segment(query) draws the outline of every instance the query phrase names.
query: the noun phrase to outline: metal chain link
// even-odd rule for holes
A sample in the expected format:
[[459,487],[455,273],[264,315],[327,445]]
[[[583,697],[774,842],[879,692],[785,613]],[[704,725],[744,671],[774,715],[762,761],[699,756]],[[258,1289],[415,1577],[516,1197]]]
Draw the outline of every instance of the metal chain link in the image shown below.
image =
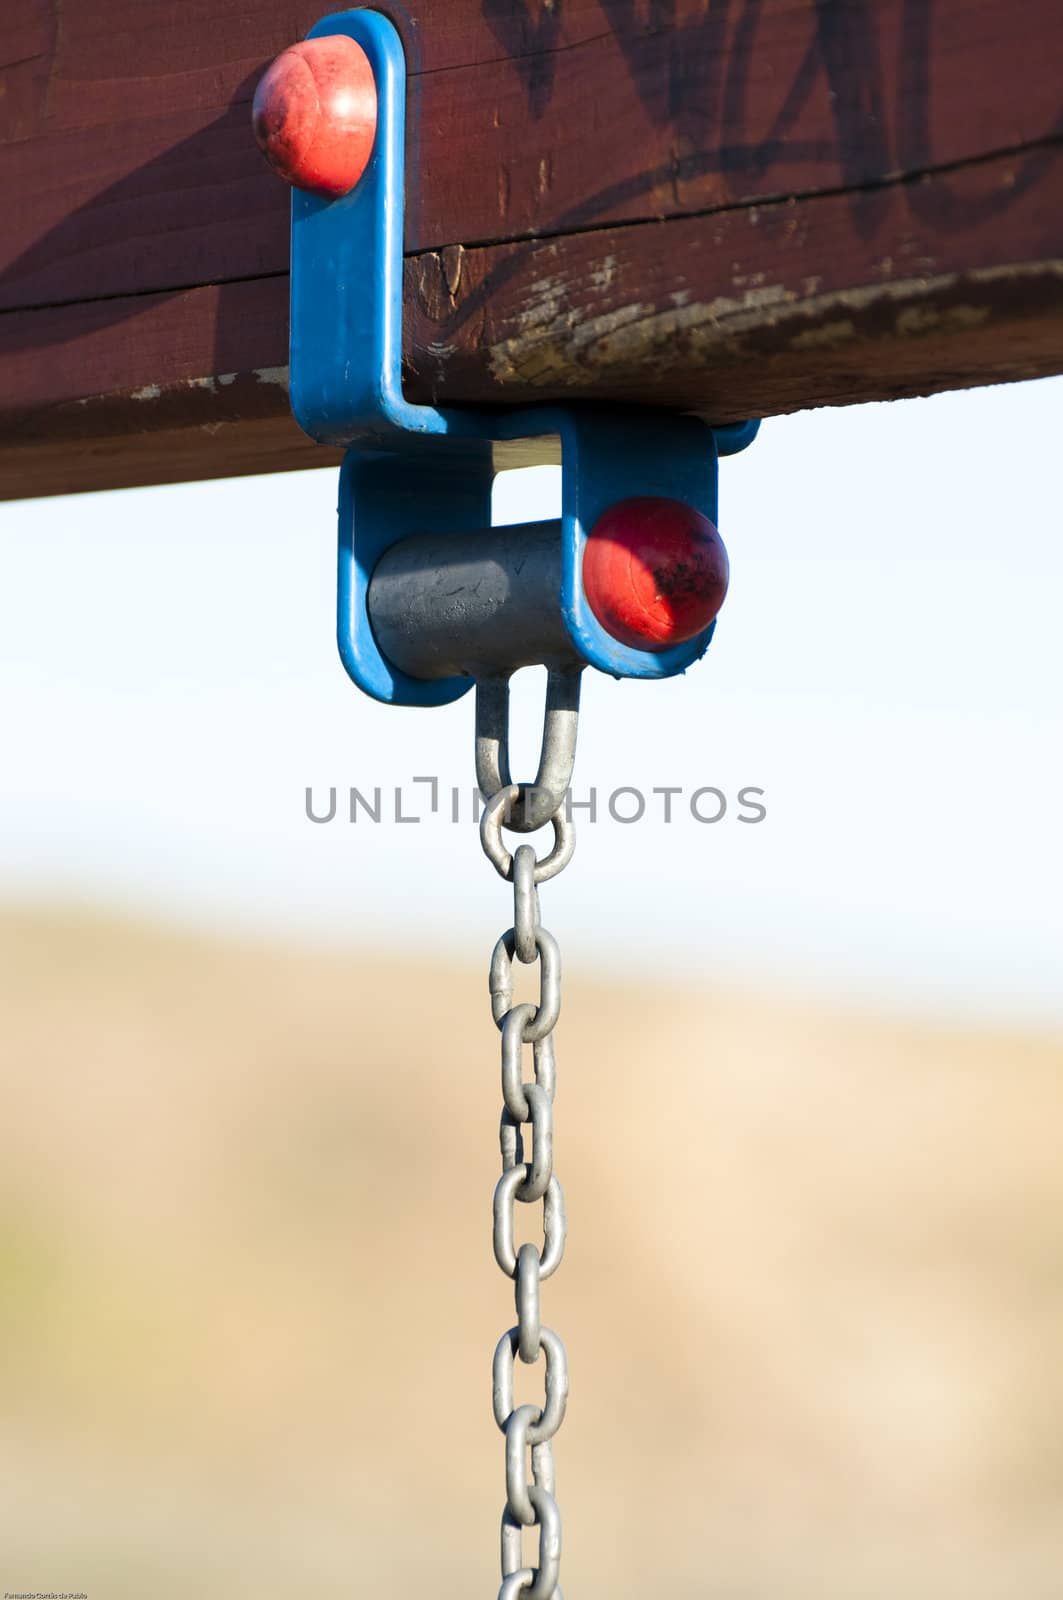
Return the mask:
[[[493,1245],[499,1268],[514,1284],[517,1321],[499,1340],[493,1361],[493,1406],[496,1423],[505,1436],[506,1503],[501,1524],[501,1600],[563,1600],[559,1582],[561,1535],[552,1442],[564,1418],[569,1391],[566,1351],[558,1335],[540,1322],[541,1283],[557,1269],[564,1253],[566,1226],[563,1193],[553,1169],[553,1107],[557,1080],[553,1033],[560,1012],[560,955],[557,942],[541,924],[538,885],[564,868],[574,849],[574,830],[562,807],[569,779],[549,796],[555,807],[546,815],[536,812],[536,824],[553,823],[556,846],[539,862],[531,845],[521,844],[512,856],[502,846],[501,829],[510,814],[527,815],[526,789],[510,783],[503,767],[502,786],[490,796],[481,821],[481,839],[488,858],[514,888],[513,926],[497,940],[490,962],[491,1010],[501,1034],[501,1081],[503,1101],[499,1135],[503,1169],[493,1199]],[[543,1406],[514,1404],[515,1360],[530,1365],[544,1358]],[[515,1205],[542,1202],[543,1246],[515,1244]],[[514,1003],[514,961],[540,965],[539,1004]],[[524,1565],[523,1529],[539,1528],[538,1566]],[[569,680],[563,686],[573,724],[579,696]],[[531,1045],[534,1081],[523,1081],[523,1051]],[[552,674],[544,747],[544,765],[550,756]],[[485,707],[501,703],[496,684],[484,694]],[[576,730],[567,727],[569,773]],[[526,1152],[524,1126],[530,1127],[530,1152]]]

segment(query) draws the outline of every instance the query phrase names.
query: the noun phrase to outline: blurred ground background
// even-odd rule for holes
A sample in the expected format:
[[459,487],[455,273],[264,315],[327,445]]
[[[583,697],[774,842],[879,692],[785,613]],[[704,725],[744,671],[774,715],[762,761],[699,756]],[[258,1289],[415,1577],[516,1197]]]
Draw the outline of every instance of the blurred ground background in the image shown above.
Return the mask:
[[[556,1150],[571,1222],[566,1259],[543,1298],[569,1349],[573,1397],[557,1450],[568,1600],[1058,1600],[1063,1594],[1063,768],[1059,610],[1063,563],[1057,458],[1063,380],[777,421],[722,473],[733,587],[707,662],[666,686],[587,682],[575,792],[599,788],[598,822],[581,813],[575,863],[542,897],[565,957]],[[498,1167],[498,1040],[487,1006],[487,958],[512,904],[465,823],[446,820],[450,786],[472,787],[471,705],[421,715],[373,705],[349,688],[334,657],[334,475],[310,474],[9,506],[0,517],[0,1592],[86,1591],[91,1600],[216,1600],[235,1595],[494,1596],[504,1471],[490,1404],[490,1357],[513,1303],[490,1252],[490,1202]],[[719,826],[701,826],[678,801],[675,823],[616,824],[604,802],[620,786],[718,785],[733,801]],[[420,825],[343,821],[346,786],[402,790]],[[556,473],[501,479],[501,517],[553,515]],[[515,686],[516,767],[534,763],[542,698],[535,681]],[[765,788],[764,824],[737,823],[733,799],[744,784]],[[303,794],[341,792],[335,824],[309,823]],[[431,816],[416,774],[438,777],[444,805]]]
[[[494,1593],[503,1447],[490,1414],[490,1355],[513,1307],[490,1253],[490,1199],[497,1168],[497,1047],[482,970],[356,951],[326,954],[162,932],[145,925],[8,910],[0,922],[7,1060],[0,1224],[5,1589],[83,1589],[95,1597],[323,1594],[462,1597]],[[559,1029],[558,1167],[569,1203],[570,1248],[544,1299],[569,1348],[574,1393],[557,1451],[569,1594],[776,1597],[1057,1597],[1063,1590],[1063,1170],[1063,1040],[1054,1035],[905,1023],[743,990],[604,983],[575,964]]]

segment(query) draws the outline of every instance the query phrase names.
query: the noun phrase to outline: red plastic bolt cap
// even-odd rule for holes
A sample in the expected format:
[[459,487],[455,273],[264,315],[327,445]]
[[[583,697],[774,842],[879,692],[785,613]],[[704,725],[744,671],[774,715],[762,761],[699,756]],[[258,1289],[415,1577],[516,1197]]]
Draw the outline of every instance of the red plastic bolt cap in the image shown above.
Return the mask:
[[377,91],[371,65],[364,49],[347,35],[314,38],[292,46],[276,58],[257,85],[251,117],[255,136],[272,169],[291,185],[333,198],[349,193],[363,175],[371,156],[377,126]]
[[586,542],[583,560],[583,582],[587,600],[598,621],[618,641],[644,651],[661,652],[703,633],[716,616],[726,595],[729,575],[727,552],[712,521],[692,507],[674,499],[647,496],[628,499],[611,506],[596,522]]

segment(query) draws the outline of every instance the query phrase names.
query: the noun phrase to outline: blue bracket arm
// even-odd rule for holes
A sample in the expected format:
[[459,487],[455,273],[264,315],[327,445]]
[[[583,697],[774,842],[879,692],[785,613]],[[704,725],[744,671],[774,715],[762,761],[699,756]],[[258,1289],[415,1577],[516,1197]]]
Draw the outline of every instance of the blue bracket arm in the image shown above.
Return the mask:
[[714,628],[671,650],[653,654],[621,644],[600,626],[586,602],[580,577],[585,536],[606,507],[632,495],[662,495],[682,500],[717,521],[717,459],[749,445],[758,430],[756,421],[713,430],[696,419],[638,408],[560,407],[442,409],[410,404],[402,393],[401,368],[405,161],[406,64],[400,37],[388,18],[369,9],[333,13],[314,26],[309,37],[346,33],[365,49],[375,75],[379,121],[372,155],[364,176],[348,195],[331,200],[294,189],[292,202],[290,403],[301,426],[317,441],[348,447],[340,478],[338,640],[343,663],[359,687],[384,702],[424,705],[448,703],[472,686],[467,677],[427,682],[410,678],[387,662],[375,644],[365,602],[373,568],[387,547],[413,533],[444,533],[489,524],[494,441],[558,435],[562,451],[562,611],[568,632],[587,663],[615,676],[661,678],[683,671],[705,652]]

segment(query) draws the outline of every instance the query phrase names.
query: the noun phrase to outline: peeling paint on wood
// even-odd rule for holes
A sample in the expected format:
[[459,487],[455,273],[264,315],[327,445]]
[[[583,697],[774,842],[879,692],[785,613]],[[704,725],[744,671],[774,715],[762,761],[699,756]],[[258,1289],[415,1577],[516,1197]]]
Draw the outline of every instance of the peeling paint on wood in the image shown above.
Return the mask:
[[[398,0],[393,9],[411,60],[410,170],[422,177],[408,195],[404,376],[411,399],[462,403],[567,399],[645,402],[690,409],[721,421],[1063,370],[1063,9],[1056,0],[1026,0],[1018,28],[1013,0],[876,0],[874,6],[779,0],[729,6],[681,0],[646,26],[646,9],[623,0],[485,6],[482,0]],[[305,465],[324,459],[291,422],[286,403],[287,195],[262,165],[247,131],[248,100],[264,63],[319,16],[313,0],[215,0],[207,26],[195,6],[110,0],[64,9],[61,38],[51,0],[10,0],[23,50],[6,70],[0,109],[0,192],[8,224],[0,289],[0,492],[8,495]],[[114,78],[104,45],[122,32],[122,76]]]

